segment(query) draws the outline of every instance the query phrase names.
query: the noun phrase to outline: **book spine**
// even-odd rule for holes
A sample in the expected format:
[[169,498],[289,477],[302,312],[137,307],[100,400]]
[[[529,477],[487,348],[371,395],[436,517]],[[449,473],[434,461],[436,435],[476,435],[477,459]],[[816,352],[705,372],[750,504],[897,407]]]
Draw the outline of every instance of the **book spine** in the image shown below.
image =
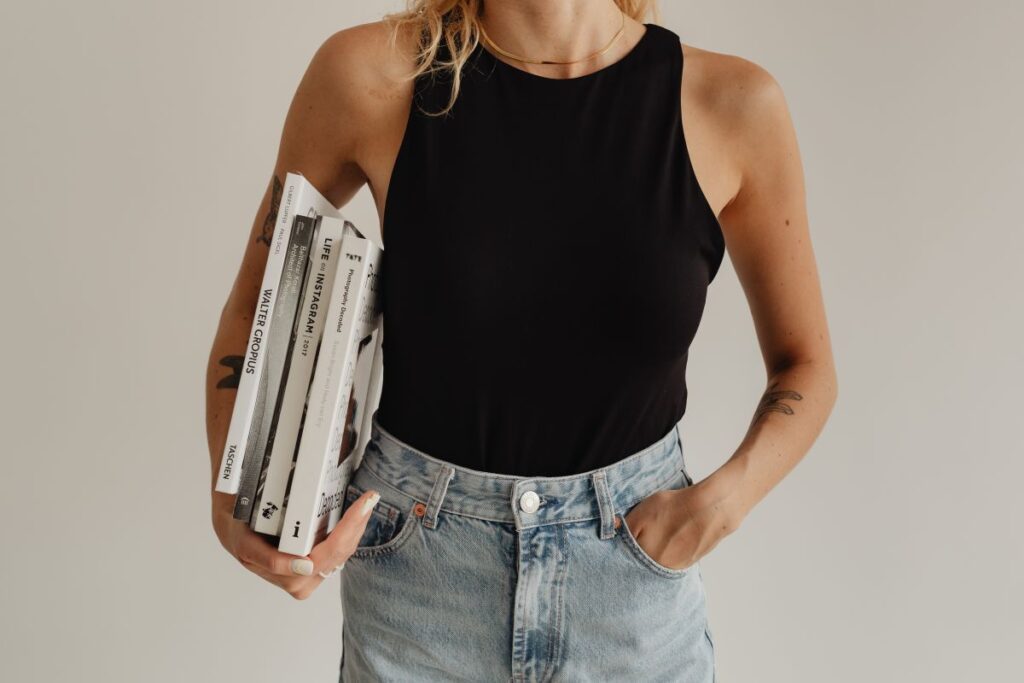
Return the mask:
[[343,222],[325,216],[321,222],[303,300],[302,312],[297,322],[296,337],[291,354],[291,360],[285,378],[285,385],[279,415],[273,433],[273,440],[267,465],[265,481],[257,498],[253,529],[258,532],[278,536],[280,532],[288,485],[294,464],[303,418],[306,408],[314,365],[323,334],[325,316],[340,254]]
[[316,227],[316,219],[303,215],[295,215],[272,316],[264,343],[264,367],[246,449],[243,458],[243,467],[234,510],[234,518],[250,523],[255,499],[272,432],[274,416],[279,403],[281,382],[285,373],[301,298],[301,293],[309,263],[309,253]]
[[260,291],[244,356],[237,390],[215,490],[222,493],[237,494],[241,477],[242,466],[260,382],[262,368],[264,341],[285,256],[285,243],[289,237],[295,196],[304,180],[301,176],[289,173],[286,177],[277,209],[278,216],[269,250]]
[[318,243],[323,217],[318,216],[312,220],[312,234],[311,241],[307,246],[305,263],[301,273],[297,274],[300,279],[299,286],[294,303],[295,309],[292,327],[288,340],[274,406],[266,406],[271,417],[269,427],[264,426],[266,437],[266,443],[262,450],[262,463],[252,501],[252,508],[249,520],[250,527],[255,530],[262,511],[272,507],[263,505],[264,494],[270,463],[277,437],[281,413],[283,409],[287,384],[291,371],[300,327],[305,319],[303,315],[307,293],[316,285],[310,278],[316,254],[315,248]]
[[280,551],[297,555],[307,555],[319,538],[325,524],[320,521],[341,501],[323,496],[326,480],[338,474],[340,445],[339,438],[347,416],[353,359],[357,350],[360,310],[364,303],[367,266],[366,254],[372,242],[347,233],[342,242],[342,254],[330,299],[326,329],[310,392],[308,410],[300,441],[279,543]]
[[[296,441],[295,460],[297,463],[302,436],[309,416],[314,413],[310,409],[310,400],[316,380],[315,376],[311,383],[306,398],[306,404]],[[294,462],[286,487],[282,509],[281,518],[283,527],[285,512],[288,507],[296,470]],[[361,239],[362,235],[351,222],[342,218],[343,226],[341,241],[346,236],[352,234]],[[316,357],[314,361],[314,374],[321,361],[327,354],[323,350],[325,346],[322,334],[320,343],[317,348]],[[323,317],[324,323],[324,336],[328,331],[333,316],[328,310]],[[344,247],[339,240],[339,262],[335,267],[335,283],[337,277],[337,273],[342,267],[340,262]],[[337,290],[337,285],[332,283],[332,298]],[[284,532],[279,530],[278,535]]]

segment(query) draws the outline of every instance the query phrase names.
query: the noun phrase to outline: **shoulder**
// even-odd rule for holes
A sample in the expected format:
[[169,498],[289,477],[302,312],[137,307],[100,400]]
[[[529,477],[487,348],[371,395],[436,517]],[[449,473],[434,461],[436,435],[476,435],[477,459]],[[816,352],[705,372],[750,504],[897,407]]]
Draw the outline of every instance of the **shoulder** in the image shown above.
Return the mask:
[[351,26],[336,32],[323,41],[310,61],[309,71],[318,79],[325,91],[335,97],[351,111],[370,113],[398,98],[412,86],[407,77],[415,67],[414,58],[416,51],[415,35],[406,27],[395,32],[384,20]]
[[731,133],[755,134],[764,129],[764,124],[789,116],[786,101],[781,85],[773,75],[761,65],[740,56],[716,52],[680,43],[684,58],[684,76],[682,85],[696,105],[713,115],[716,122]]
[[796,140],[785,95],[779,82],[766,68],[744,57],[712,51],[680,43],[683,54],[683,75],[680,93],[684,119],[695,125],[691,138],[704,164],[706,176],[716,183],[716,208],[724,207],[739,197],[746,180],[774,169],[781,160],[798,156]]
[[278,164],[281,168],[300,169],[318,185],[332,201],[341,202],[353,193],[355,187],[368,178],[368,158],[375,140],[385,138],[396,121],[401,120],[411,98],[413,85],[409,78],[415,67],[416,44],[411,31],[403,29],[392,35],[392,29],[383,21],[352,26],[338,31],[321,42],[313,54],[294,94],[285,122]]

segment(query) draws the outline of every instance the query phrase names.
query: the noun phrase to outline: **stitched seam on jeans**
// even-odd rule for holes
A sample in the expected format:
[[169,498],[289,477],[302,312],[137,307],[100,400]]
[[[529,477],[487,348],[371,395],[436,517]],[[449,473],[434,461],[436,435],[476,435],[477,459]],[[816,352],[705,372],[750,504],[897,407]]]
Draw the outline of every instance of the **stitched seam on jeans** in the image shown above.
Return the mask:
[[655,485],[654,490],[646,495],[635,498],[628,503],[624,504],[623,509],[626,510],[641,502],[654,493],[665,490],[668,485],[675,481],[681,470],[677,470],[672,476]]
[[[507,524],[516,522],[514,518],[504,519],[498,519],[480,516],[477,514],[458,511],[443,505],[439,508],[439,512],[490,522]],[[394,486],[371,468],[360,465],[360,469],[364,469],[381,483],[392,491],[413,501],[426,503]],[[535,525],[537,527],[553,524],[569,523],[599,519],[601,515],[596,516],[576,517],[565,519],[559,519]],[[656,484],[653,493],[662,490],[676,479],[677,473]],[[643,500],[651,494],[634,499],[625,505],[624,508],[629,508]]]
[[646,567],[660,576],[671,579],[683,577],[688,573],[691,567],[687,567],[682,569],[675,569],[663,566],[647,555],[646,551],[641,548],[638,541],[633,534],[628,528],[627,524],[624,520],[618,532],[622,535],[620,540],[627,545],[631,553]]
[[396,487],[371,468],[367,467],[363,468],[361,465],[360,469],[365,469],[365,471],[377,479],[382,484],[394,492],[414,502],[422,502],[426,505],[426,501],[422,501],[415,497]]
[[678,578],[683,576],[688,572],[686,568],[679,570],[675,570],[662,566],[655,562],[644,553],[640,552],[640,549],[633,547],[632,543],[627,542],[630,546],[630,548],[636,558],[641,561],[646,568],[665,578]]
[[[562,600],[556,598],[556,608],[554,622],[554,626],[549,635],[547,653],[545,665],[539,680],[544,681],[550,680],[550,674],[553,674],[553,668],[560,654],[562,638]],[[556,574],[553,584],[559,593],[564,585],[568,567],[566,562],[560,562],[561,568]],[[566,553],[565,532],[563,527],[559,526],[555,531],[555,535],[558,541],[560,555],[564,557]]]

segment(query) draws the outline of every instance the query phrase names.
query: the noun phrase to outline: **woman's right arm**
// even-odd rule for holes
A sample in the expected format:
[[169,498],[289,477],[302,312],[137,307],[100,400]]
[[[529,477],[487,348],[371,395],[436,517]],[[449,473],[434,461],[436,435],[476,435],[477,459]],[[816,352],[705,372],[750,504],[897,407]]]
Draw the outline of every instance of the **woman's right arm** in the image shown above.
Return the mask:
[[375,37],[365,26],[342,30],[329,38],[315,53],[295,93],[285,121],[274,168],[246,240],[242,260],[223,308],[208,361],[206,375],[206,423],[211,465],[212,524],[223,547],[245,567],[301,600],[309,596],[322,580],[318,572],[331,570],[348,558],[362,534],[368,517],[361,502],[372,498],[374,491],[369,491],[348,509],[330,536],[305,559],[280,552],[266,537],[252,531],[246,523],[233,519],[234,495],[217,492],[214,487],[241,374],[241,365],[264,272],[285,176],[289,172],[300,172],[339,209],[367,182],[356,160],[359,137],[372,134],[373,121],[367,118],[368,105],[359,89],[350,86],[365,76],[366,41]]

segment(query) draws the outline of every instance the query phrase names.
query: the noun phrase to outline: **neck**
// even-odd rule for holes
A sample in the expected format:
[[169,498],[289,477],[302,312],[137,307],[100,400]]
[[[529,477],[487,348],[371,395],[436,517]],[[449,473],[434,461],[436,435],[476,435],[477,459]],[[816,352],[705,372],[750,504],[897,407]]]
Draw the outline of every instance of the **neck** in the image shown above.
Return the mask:
[[[490,40],[502,49],[531,60],[571,61],[583,58],[605,47],[622,25],[623,19],[619,7],[612,0],[565,0],[558,2],[547,0],[488,0],[479,21]],[[593,59],[566,65],[543,65],[515,62],[515,66],[527,69],[540,75],[569,78],[615,61],[628,52],[643,31],[639,22],[626,16],[624,32],[605,53]]]

